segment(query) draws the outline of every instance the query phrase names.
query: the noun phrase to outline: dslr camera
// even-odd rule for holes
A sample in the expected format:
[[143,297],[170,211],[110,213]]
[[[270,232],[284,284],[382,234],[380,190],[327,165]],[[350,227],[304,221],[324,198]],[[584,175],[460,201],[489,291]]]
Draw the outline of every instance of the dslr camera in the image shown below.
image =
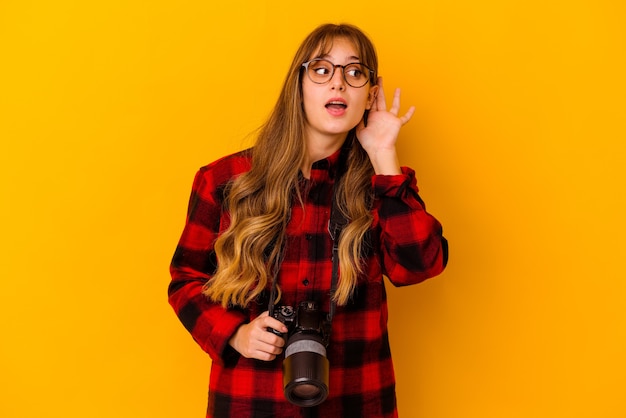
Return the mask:
[[284,348],[283,375],[283,383],[285,398],[294,404],[303,407],[310,407],[318,405],[328,397],[329,371],[329,363],[326,352],[328,346],[330,334],[330,323],[325,315],[319,311],[317,303],[312,301],[305,301],[300,303],[296,309],[290,306],[275,306],[272,316],[287,326],[288,332],[284,334],[270,328],[270,331],[286,339],[286,344]]

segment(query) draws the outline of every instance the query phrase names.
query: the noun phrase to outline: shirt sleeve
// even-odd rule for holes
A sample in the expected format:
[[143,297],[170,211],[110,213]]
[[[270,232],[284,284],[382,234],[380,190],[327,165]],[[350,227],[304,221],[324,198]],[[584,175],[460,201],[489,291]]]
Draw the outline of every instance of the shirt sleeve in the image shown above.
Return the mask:
[[212,170],[204,168],[197,173],[193,184],[185,226],[171,263],[170,270],[172,279],[168,289],[169,302],[182,323],[202,349],[208,353],[213,361],[223,362],[237,355],[236,351],[227,343],[240,325],[248,321],[246,314],[241,310],[223,308],[220,304],[212,303],[202,292],[203,286],[209,280],[216,269],[217,263],[213,245],[219,233],[222,213],[221,196],[223,187],[218,186],[216,175]]
[[414,170],[402,166],[402,174],[396,175],[373,175],[372,182],[375,198],[374,222],[379,222],[380,232],[380,241],[384,273],[394,285],[399,286],[414,284],[435,276],[441,273],[447,265],[448,257],[448,246],[447,241],[443,236],[442,227],[438,220],[426,212],[424,203],[418,193],[418,189]]

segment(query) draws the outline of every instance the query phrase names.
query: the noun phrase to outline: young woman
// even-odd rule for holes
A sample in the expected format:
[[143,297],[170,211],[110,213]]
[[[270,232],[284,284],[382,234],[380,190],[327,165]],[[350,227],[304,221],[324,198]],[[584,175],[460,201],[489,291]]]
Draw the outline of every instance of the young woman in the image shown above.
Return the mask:
[[441,273],[447,262],[447,246],[440,223],[425,211],[412,169],[399,166],[395,143],[401,126],[409,121],[415,108],[400,116],[400,93],[397,89],[388,110],[381,80],[377,74],[377,57],[371,41],[355,26],[327,24],[314,29],[298,49],[273,112],[259,134],[255,147],[223,158],[199,170],[193,184],[186,225],[172,261],[169,301],[185,327],[212,359],[207,417],[397,417],[394,376],[387,330],[387,309],[383,274],[396,286],[414,284]]

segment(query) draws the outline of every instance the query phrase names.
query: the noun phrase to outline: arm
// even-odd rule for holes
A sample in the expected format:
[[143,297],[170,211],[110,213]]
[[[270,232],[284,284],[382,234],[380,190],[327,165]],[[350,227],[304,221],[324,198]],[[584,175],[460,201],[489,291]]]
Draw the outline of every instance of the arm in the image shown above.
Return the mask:
[[172,280],[168,288],[169,301],[182,323],[202,349],[207,352],[214,361],[222,362],[239,354],[249,358],[256,358],[260,360],[272,360],[282,351],[283,339],[267,331],[268,326],[286,333],[286,327],[280,322],[264,313],[253,319],[247,310],[239,309],[225,309],[220,304],[210,301],[202,293],[203,287],[217,268],[217,261],[213,245],[223,227],[222,200],[223,185],[235,174],[227,164],[225,171],[210,165],[197,173],[193,184],[186,224],[170,266]]
[[372,180],[374,191],[376,198],[374,216],[375,225],[380,228],[380,245],[382,256],[384,272],[393,284],[398,286],[418,283],[441,273],[447,265],[448,255],[448,247],[447,240],[443,237],[441,224],[425,210],[425,206],[419,195],[413,170],[403,167],[401,175],[386,176],[382,175],[375,175]]
[[203,286],[210,278],[218,265],[212,246],[219,233],[221,214],[221,201],[213,174],[210,169],[201,169],[196,175],[193,183],[186,223],[170,266],[171,280],[168,290],[169,302],[182,323],[202,349],[208,353],[213,360],[220,361],[233,352],[229,347],[228,341],[240,325],[248,321],[247,314],[241,310],[224,309],[221,305],[210,302],[202,293]]

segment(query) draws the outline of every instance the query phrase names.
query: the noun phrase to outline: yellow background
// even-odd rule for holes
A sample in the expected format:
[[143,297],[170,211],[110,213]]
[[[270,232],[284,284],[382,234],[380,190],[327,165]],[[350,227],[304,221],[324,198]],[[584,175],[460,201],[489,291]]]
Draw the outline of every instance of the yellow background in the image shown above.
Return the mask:
[[427,208],[442,221],[451,246],[451,262],[443,276],[412,288],[390,289],[390,323],[401,416],[435,418],[626,417],[625,204],[626,3],[620,0],[376,2],[212,1],[59,0],[53,1],[5,0],[0,3],[0,179],[1,189],[0,416],[4,418],[45,417],[203,417],[210,361],[177,321],[166,300],[169,261],[182,228],[192,179],[197,167],[250,144],[250,133],[264,120],[275,100],[292,55],[303,37],[319,23],[349,21],[363,28],[377,44],[387,88],[403,87],[403,105],[416,104],[417,114],[400,135],[402,163],[415,167]]

